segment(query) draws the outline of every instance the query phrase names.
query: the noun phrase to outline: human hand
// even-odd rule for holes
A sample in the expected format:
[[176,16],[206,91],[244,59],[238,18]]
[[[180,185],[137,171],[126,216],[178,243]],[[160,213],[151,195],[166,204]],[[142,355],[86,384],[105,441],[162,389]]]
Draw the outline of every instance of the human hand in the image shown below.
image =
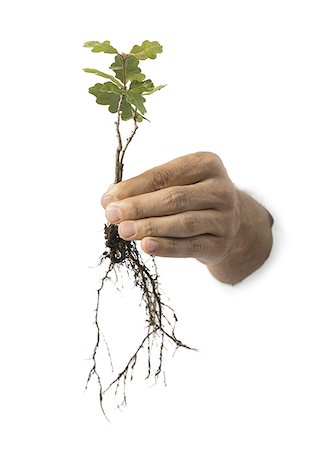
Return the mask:
[[199,152],[181,157],[149,170],[138,176],[118,183],[103,194],[101,202],[110,223],[119,224],[119,235],[126,240],[140,240],[143,251],[154,256],[179,257],[192,257],[208,266],[218,265],[231,249],[240,225],[239,202],[238,193],[230,179],[220,158],[215,154],[208,152]]

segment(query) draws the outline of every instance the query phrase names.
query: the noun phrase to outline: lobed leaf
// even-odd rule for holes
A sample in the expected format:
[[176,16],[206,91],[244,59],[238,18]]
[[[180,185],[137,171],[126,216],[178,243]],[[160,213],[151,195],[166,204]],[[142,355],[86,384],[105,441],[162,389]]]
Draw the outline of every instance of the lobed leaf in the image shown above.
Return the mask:
[[119,88],[112,83],[108,82],[103,84],[98,83],[93,86],[89,88],[89,93],[94,95],[96,98],[96,102],[101,105],[108,105],[110,113],[115,113],[118,111],[118,107],[121,93]]
[[161,85],[154,87],[151,91],[147,92],[144,92],[143,95],[150,95],[157,91],[158,91],[165,87],[167,85]]
[[126,100],[125,96],[124,95],[121,105],[121,119],[125,121],[129,120],[129,119],[133,118],[135,113],[133,108],[130,103]]
[[129,81],[137,80],[138,81],[143,81],[145,78],[145,74],[141,73],[141,69],[138,67],[139,61],[135,56],[129,55],[116,55],[114,63],[110,67],[115,73],[118,80],[122,81],[123,84],[125,84]]
[[[135,110],[131,104],[125,96],[126,92],[119,88],[111,82],[107,82],[102,84],[100,83],[95,84],[93,87],[89,88],[89,93],[93,94],[96,98],[96,102],[101,105],[108,105],[110,113],[117,113],[120,100],[120,96],[123,95],[123,97],[120,108],[121,119],[127,121],[135,116]],[[133,100],[133,97],[129,97]]]
[[106,82],[102,84],[102,89],[101,87],[102,92],[108,92],[106,93],[112,92],[116,93],[120,95],[124,92],[123,89],[121,89],[113,83],[111,82]]
[[92,73],[105,78],[109,79],[117,86],[121,88],[123,88],[123,86],[116,78],[111,75],[107,74],[96,69],[92,69],[86,68],[82,70],[84,70],[87,73]]
[[[96,69],[87,68],[82,70],[88,73],[93,73],[110,81],[103,83],[97,83],[93,86],[89,88],[89,92],[96,97],[96,103],[103,105],[107,105],[110,112],[117,113],[120,105],[120,116],[122,120],[128,120],[132,118],[139,122],[147,119],[143,116],[147,112],[144,104],[146,101],[145,96],[153,93],[165,87],[165,85],[155,86],[150,78],[146,80],[139,66],[139,62],[148,58],[155,59],[158,53],[162,53],[162,46],[156,41],[149,41],[145,40],[141,46],[135,45],[130,54],[119,54],[117,50],[111,46],[110,41],[105,41],[101,43],[98,41],[89,41],[84,44],[84,47],[91,48],[93,52],[100,52],[116,54],[113,64],[109,67],[115,72],[115,77],[111,75]],[[130,81],[130,85],[126,84]]]
[[119,52],[115,48],[111,46],[110,41],[105,41],[102,43],[101,43],[98,41],[87,41],[83,46],[88,48],[92,48],[92,52],[102,52],[112,54],[116,54]]
[[140,82],[137,80],[132,81],[130,85],[130,89],[134,92],[137,92],[142,94],[146,92],[150,92],[153,88],[154,90],[154,85],[152,81],[149,79]]
[[157,53],[162,53],[163,49],[162,45],[160,44],[156,41],[151,41],[145,40],[142,44],[141,46],[135,45],[132,49],[130,53],[134,55],[140,60],[144,60],[148,58],[152,59],[156,59]]
[[137,108],[141,114],[145,114],[147,112],[145,107],[144,104],[144,103],[146,100],[141,94],[137,92],[130,89],[126,93],[126,97],[129,103],[130,103],[135,106],[136,110]]
[[144,95],[149,95],[161,89],[167,85],[162,85],[155,87],[154,86],[153,82],[149,79],[146,80],[142,82],[139,82],[136,80],[131,83],[130,88],[131,89]]

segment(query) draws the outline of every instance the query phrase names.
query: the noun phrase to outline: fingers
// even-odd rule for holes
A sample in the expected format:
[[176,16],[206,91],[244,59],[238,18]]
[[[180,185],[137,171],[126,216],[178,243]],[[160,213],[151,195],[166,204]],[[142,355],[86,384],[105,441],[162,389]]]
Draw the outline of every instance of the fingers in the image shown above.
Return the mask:
[[108,203],[105,210],[108,221],[112,223],[119,223],[126,220],[136,220],[148,217],[155,217],[166,216],[188,211],[202,210],[206,209],[223,210],[230,209],[235,200],[235,188],[230,185],[225,186],[219,179],[211,179],[203,182],[188,186],[178,186],[164,189],[160,191],[140,195],[132,197],[116,202]]
[[188,238],[180,239],[182,238],[160,238],[156,237],[152,238],[146,238],[141,241],[141,245],[144,252],[154,256],[170,257],[183,258],[192,257],[197,259],[204,264],[216,264],[220,261],[227,250],[224,239],[206,234],[204,235]]
[[126,198],[160,190],[173,186],[178,186],[194,184],[211,177],[226,173],[225,169],[220,158],[215,154],[208,152],[199,152],[184,156],[149,170],[140,175],[125,181],[122,181],[107,191],[102,197],[102,206],[105,208],[108,202],[112,201],[112,197],[116,200],[121,200]]
[[125,221],[120,224],[118,232],[121,237],[126,240],[141,240],[146,237],[150,236],[161,237],[171,237],[180,238],[191,237],[205,234],[209,234],[217,236],[222,236],[226,235],[228,227],[224,220],[223,215],[213,210],[206,210],[204,211],[191,211],[170,216],[158,217],[154,217],[133,221]]

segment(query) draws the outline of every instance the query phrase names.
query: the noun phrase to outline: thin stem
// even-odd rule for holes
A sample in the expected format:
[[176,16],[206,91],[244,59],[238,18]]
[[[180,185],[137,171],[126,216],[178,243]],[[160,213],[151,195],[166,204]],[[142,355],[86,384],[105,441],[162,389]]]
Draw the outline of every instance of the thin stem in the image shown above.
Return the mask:
[[125,90],[127,89],[126,84],[126,64],[127,56],[126,58],[123,54],[121,55],[120,55],[122,59],[123,73],[123,82]]
[[[136,116],[137,110],[135,109],[133,120],[134,120],[134,127],[131,135],[127,138],[125,147],[123,147],[122,139],[120,129],[121,107],[124,100],[124,95],[122,95],[119,101],[117,113],[116,129],[117,133],[118,144],[116,152],[115,163],[115,184],[122,180],[123,170],[123,162],[126,151],[136,132],[138,128]],[[122,64],[123,82],[125,91],[127,91],[126,74],[126,63],[127,57],[120,53]]]
[[120,153],[120,159],[121,173],[121,177],[122,179],[123,166],[123,162],[125,154],[126,151],[134,136],[138,128],[136,117],[135,115],[134,118],[134,128],[130,136],[127,138],[125,147],[124,147]]
[[115,184],[122,180],[123,170],[123,162],[126,150],[133,139],[136,132],[138,128],[136,117],[136,115],[133,117],[134,123],[134,127],[132,132],[128,138],[127,138],[125,146],[123,147],[122,139],[120,131],[120,113],[121,105],[123,98],[122,96],[121,98],[117,112],[118,116],[116,123],[116,127],[118,143],[115,160]]
[[120,155],[123,149],[122,136],[121,138],[120,125],[121,105],[123,100],[123,96],[121,96],[119,101],[117,113],[117,121],[115,122],[117,134],[118,145],[116,150],[115,165],[115,183],[117,183],[121,181],[122,173],[122,169],[120,166]]

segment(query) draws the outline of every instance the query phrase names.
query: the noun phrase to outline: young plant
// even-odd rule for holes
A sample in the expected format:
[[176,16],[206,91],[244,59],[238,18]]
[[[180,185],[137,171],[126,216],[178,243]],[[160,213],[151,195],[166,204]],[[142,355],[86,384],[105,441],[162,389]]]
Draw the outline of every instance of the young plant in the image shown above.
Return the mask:
[[[118,235],[118,225],[104,224],[105,249],[100,258],[99,265],[107,260],[108,266],[97,293],[97,303],[95,311],[95,322],[97,337],[92,356],[93,364],[87,379],[86,389],[92,376],[96,376],[99,386],[99,400],[102,411],[107,419],[103,405],[103,395],[114,386],[116,396],[120,389],[122,393],[122,401],[118,406],[126,405],[126,383],[129,378],[131,382],[138,356],[141,351],[147,352],[147,378],[154,377],[156,381],[163,369],[163,358],[166,340],[172,341],[176,348],[183,347],[191,349],[175,337],[175,326],[177,319],[173,308],[163,302],[159,286],[157,269],[154,258],[150,257],[153,269],[144,263],[135,241],[125,241]],[[108,111],[116,116],[117,147],[115,155],[115,183],[121,182],[123,175],[125,154],[138,129],[138,124],[146,118],[146,97],[162,89],[164,85],[154,86],[153,82],[143,74],[139,65],[141,61],[148,59],[155,59],[158,53],[162,53],[162,47],[158,42],[145,40],[141,45],[135,45],[129,53],[121,53],[107,41],[101,43],[97,41],[86,42],[84,46],[96,53],[103,52],[114,56],[114,60],[110,67],[114,74],[109,74],[96,69],[84,69],[85,72],[95,74],[109,81],[98,83],[89,88],[89,93],[95,96],[98,104],[108,106]],[[141,289],[141,298],[145,306],[147,323],[145,335],[126,365],[122,371],[104,388],[103,381],[97,368],[97,353],[103,337],[100,327],[99,318],[100,295],[106,281],[111,279],[112,272],[116,275],[122,267],[126,268],[128,274],[132,276],[134,285]],[[121,132],[121,121],[133,121],[133,130],[125,141]],[[158,362],[155,368],[152,360],[153,342],[158,345]]]

